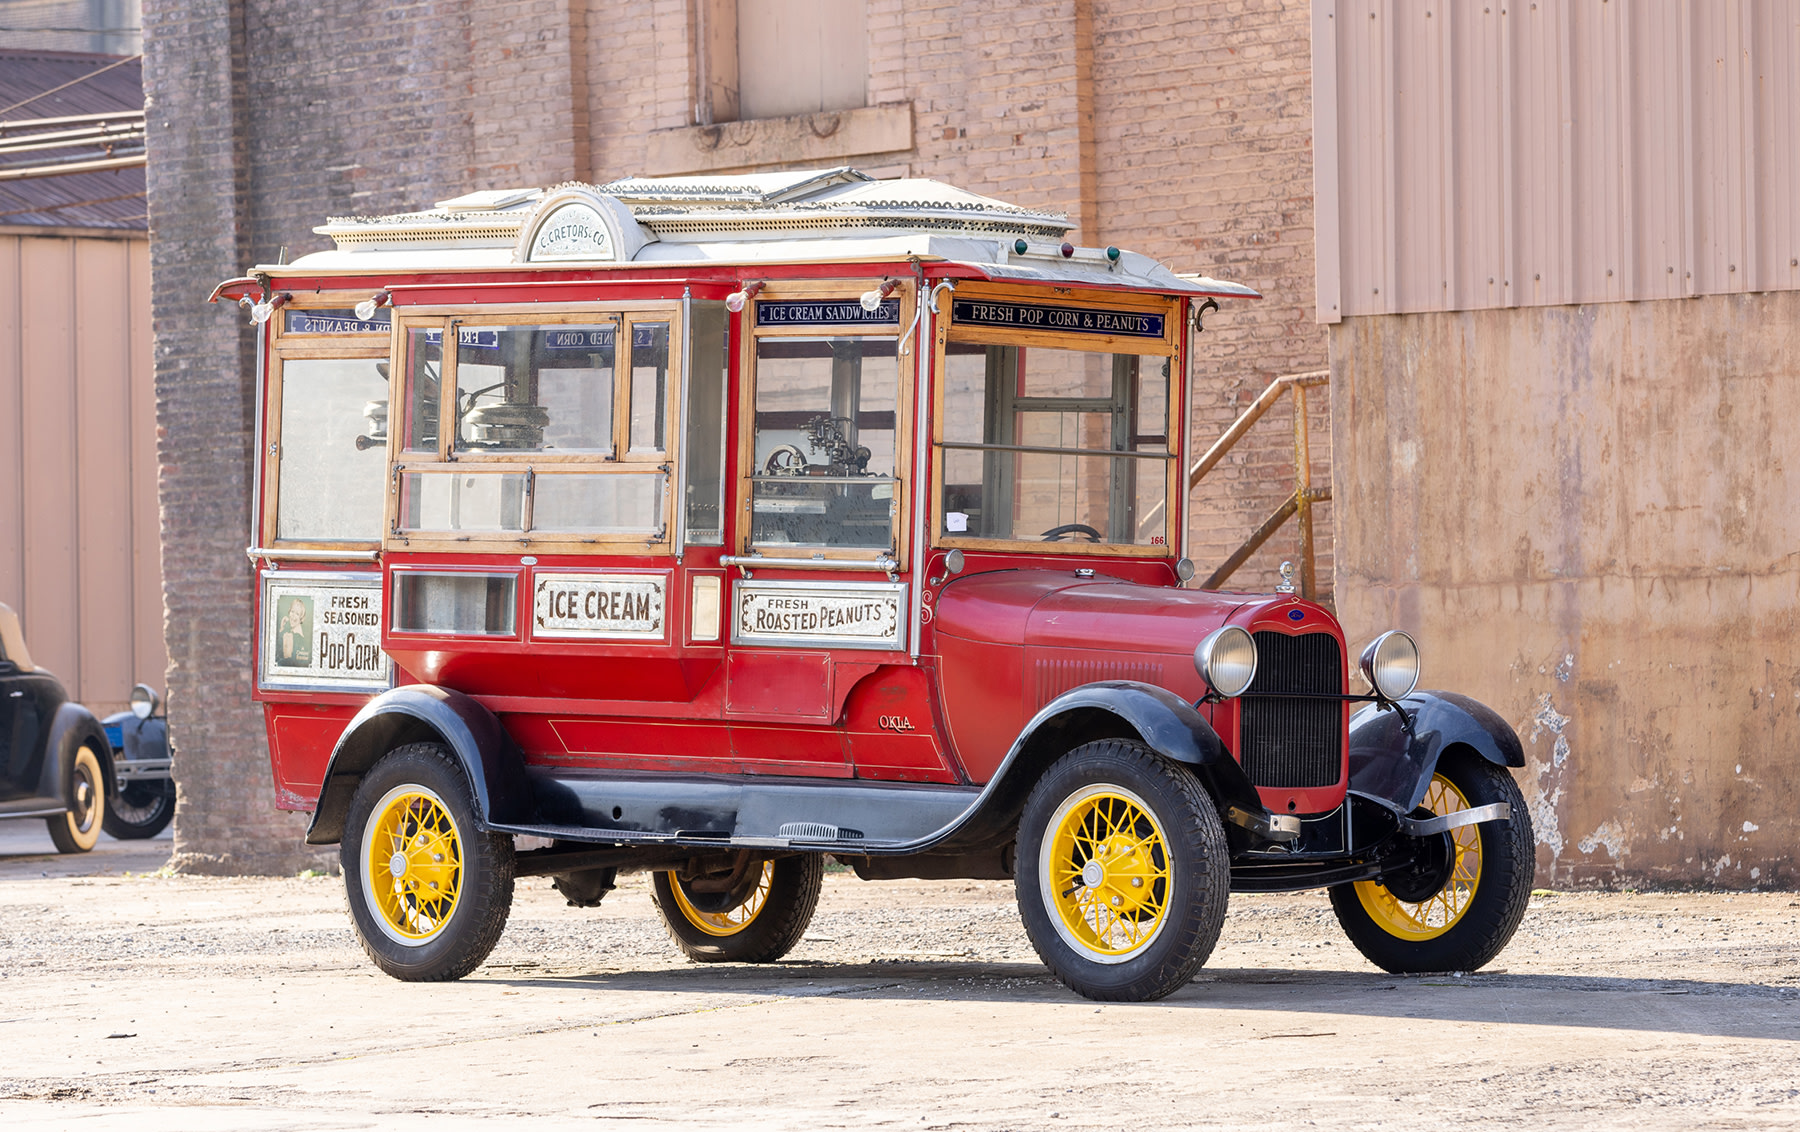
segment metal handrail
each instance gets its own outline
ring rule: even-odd
[[[1295,490],[1212,575],[1200,584],[1201,589],[1217,589],[1291,517],[1299,518],[1301,571],[1298,585],[1301,596],[1311,601],[1317,596],[1316,567],[1312,504],[1331,500],[1330,487],[1312,487],[1306,397],[1306,388],[1327,385],[1331,374],[1327,369],[1281,376],[1275,379],[1190,468],[1188,484],[1191,489],[1222,460],[1224,456],[1285,393],[1292,392],[1294,408]]]

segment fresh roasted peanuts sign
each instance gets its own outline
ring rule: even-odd
[[[902,583],[739,582],[734,588],[736,596],[735,641],[747,644],[821,645],[858,648],[897,649],[905,647],[902,616],[906,587]]]
[[[344,574],[296,570],[264,572],[260,676],[262,687],[357,691],[383,691],[392,684],[392,664],[380,646],[382,630],[382,591],[380,575]]]
[[[662,640],[664,636],[666,583],[662,576],[586,573],[543,573],[535,575],[533,636],[541,638]]]

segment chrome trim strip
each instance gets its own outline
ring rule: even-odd
[[[318,561],[335,562],[378,562],[380,550],[337,550],[291,549],[251,546],[246,548],[246,555],[251,561],[264,560]]]
[[[720,565],[742,567],[747,569],[764,568],[879,572],[893,575],[901,564],[891,555],[884,553],[872,560],[850,559],[812,559],[767,557],[760,555],[722,555],[719,559]]]
[[[679,409],[676,438],[669,438],[669,449],[679,453],[673,477],[674,545],[676,565],[681,564],[686,549],[686,493],[687,471],[690,454],[687,449],[690,421],[689,393],[693,340],[691,288],[684,287],[680,309],[682,332],[681,355],[681,371],[678,378]]]

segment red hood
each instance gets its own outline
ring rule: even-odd
[[[1125,649],[1154,653],[1189,654],[1206,633],[1224,623],[1235,611],[1258,600],[1250,596],[1129,583],[1111,579],[1074,577],[1068,570],[1013,570],[967,576],[944,586],[933,621],[938,634],[962,640],[997,644],[1054,647]]]

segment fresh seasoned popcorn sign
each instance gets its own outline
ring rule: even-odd
[[[734,641],[746,644],[820,645],[891,650],[904,648],[903,616],[906,584],[748,581],[735,584],[736,606]]]
[[[265,688],[296,688],[354,691],[382,691],[392,684],[392,663],[380,647],[382,627],[382,588],[379,574],[353,574],[295,570],[263,572],[261,686]]]

